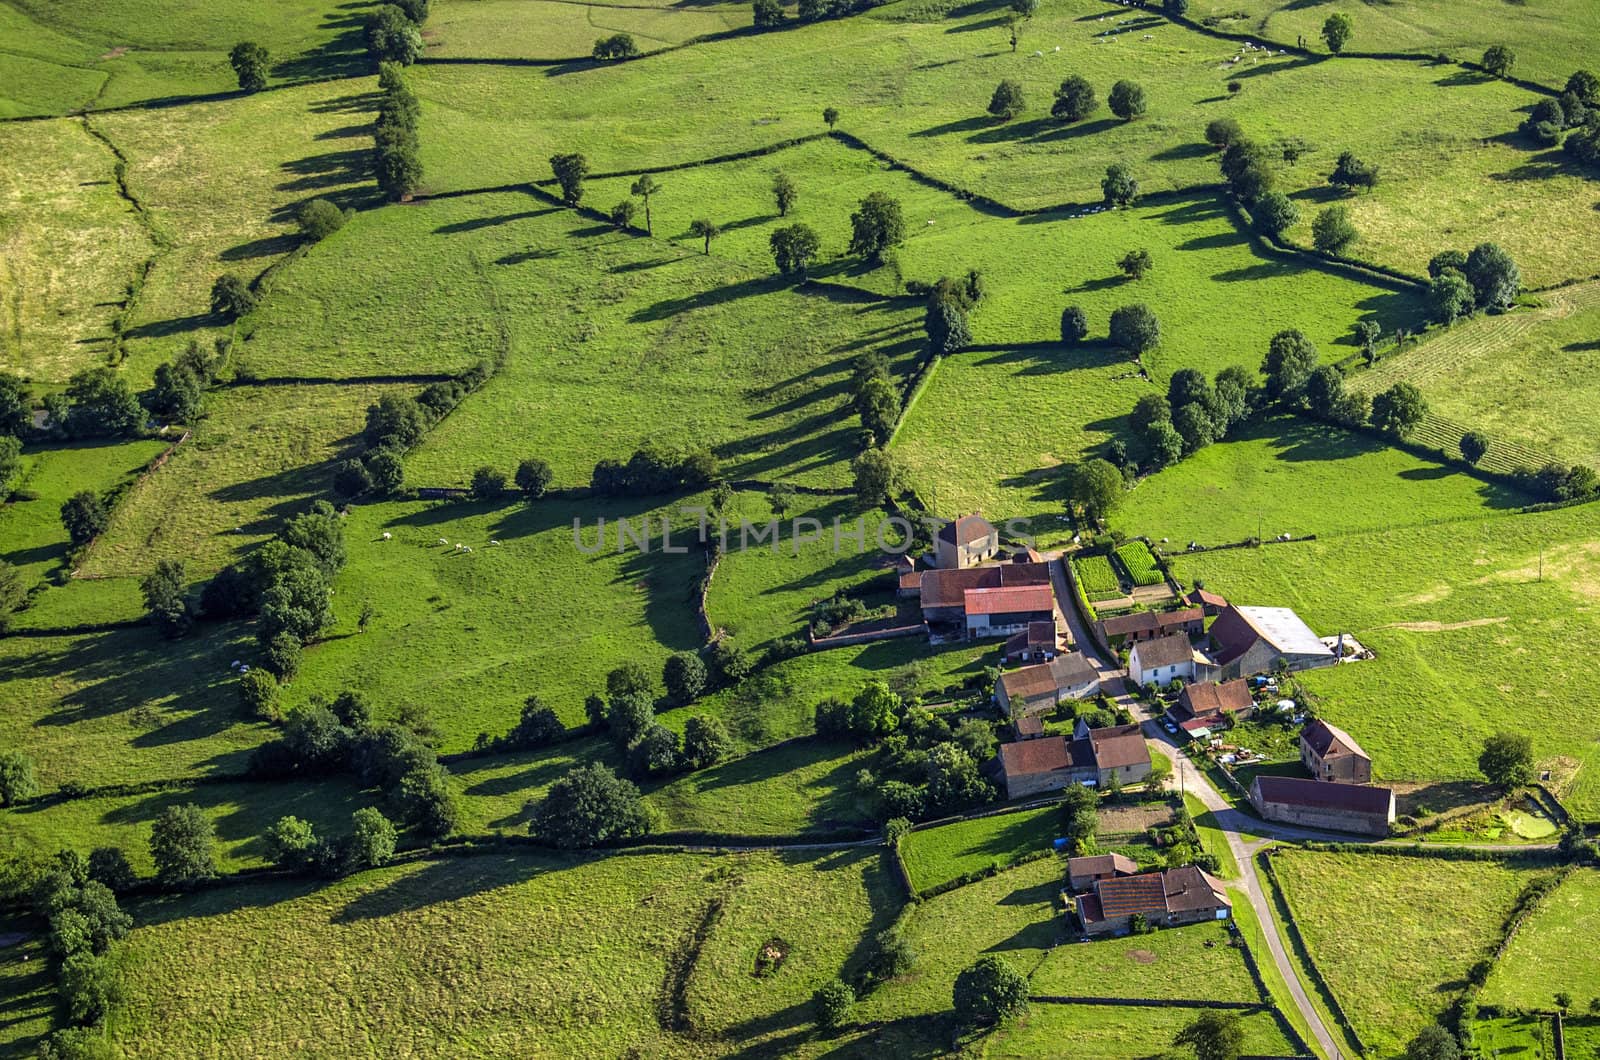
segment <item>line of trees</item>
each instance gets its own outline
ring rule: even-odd
[[[420,114],[420,103],[405,81],[401,61],[386,61],[380,65],[379,86],[382,97],[374,128],[375,152],[375,175],[379,187],[390,201],[401,201],[413,194],[422,181],[423,171],[418,152],[417,125]]]
[[[420,58],[424,49],[421,27],[428,17],[430,0],[394,0],[379,7],[367,16],[364,33],[369,55],[379,68],[386,63],[395,63],[404,66],[410,65]]]

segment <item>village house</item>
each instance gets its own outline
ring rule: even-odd
[[[941,570],[953,570],[972,567],[996,557],[1000,549],[998,532],[994,526],[977,514],[960,516],[941,527],[935,538],[935,564]]]
[[[1001,745],[995,758],[985,765],[985,772],[1002,785],[1008,800],[1060,790],[1073,783],[1097,787],[1110,786],[1114,775],[1121,784],[1139,783],[1149,776],[1151,764],[1148,748],[1138,725],[1089,729],[1081,723],[1073,738],[1046,736]]]
[[[1055,600],[1047,563],[1011,562],[964,569],[931,569],[918,574],[916,589],[922,615],[931,637],[1001,636],[1025,631],[1034,622],[1055,623]],[[1015,589],[1031,590],[1025,593],[1009,592]]]
[[[1305,726],[1300,735],[1301,760],[1314,779],[1349,784],[1369,784],[1371,780],[1371,759],[1348,733],[1320,719],[1314,719]]]
[[[1077,911],[1084,933],[1093,936],[1124,935],[1132,930],[1134,916],[1140,916],[1151,927],[1168,927],[1230,919],[1232,906],[1222,883],[1193,864],[1164,871],[1125,876],[1115,875],[1097,879],[1087,891],[1076,896]]]
[[[1059,704],[1068,700],[1086,698],[1099,690],[1099,674],[1081,653],[1073,652],[1055,658],[1049,663],[1039,664],[1003,673],[997,681],[995,695],[997,704],[1005,715],[1012,717],[1050,712]]]
[[[1091,888],[1095,882],[1104,879],[1138,874],[1138,866],[1133,860],[1120,853],[1075,857],[1068,859],[1068,874],[1069,886],[1073,894],[1083,893]]]
[[[1248,718],[1254,710],[1254,702],[1247,679],[1238,679],[1227,683],[1201,682],[1188,684],[1183,688],[1176,702],[1167,712],[1168,719],[1190,738],[1201,738],[1218,729],[1225,728],[1233,721]]]
[[[1250,788],[1250,801],[1260,815],[1267,820],[1312,828],[1381,836],[1387,835],[1396,815],[1394,794],[1391,789],[1351,784],[1325,783],[1310,779],[1257,775]]]
[[[1272,607],[1243,607],[1229,604],[1217,617],[1209,631],[1212,647],[1211,660],[1201,677],[1206,680],[1223,681],[1275,671],[1281,662],[1291,672],[1335,665],[1335,653],[1291,609]]]
[[[1198,636],[1203,632],[1204,611],[1199,606],[1180,610],[1163,612],[1145,611],[1109,617],[1101,621],[1101,627],[1108,640],[1114,643],[1127,641],[1136,642],[1152,640],[1176,633]]]
[[[1140,686],[1152,684],[1163,686],[1174,680],[1194,681],[1196,673],[1196,654],[1187,635],[1175,633],[1158,639],[1136,642],[1130,652],[1128,672],[1133,684]]]
[[[1022,740],[1035,739],[1044,736],[1045,732],[1043,719],[1038,715],[1023,715],[1013,719],[1011,727],[1014,740]]]
[[[1203,588],[1196,588],[1187,595],[1184,601],[1192,607],[1200,607],[1206,617],[1214,617],[1218,615],[1229,606],[1228,601],[1220,595]]]
[[[1006,665],[1013,665],[1048,662],[1055,657],[1059,649],[1057,629],[1053,620],[1030,623],[1027,629],[1015,634],[1007,640],[1002,650],[1002,662]]]

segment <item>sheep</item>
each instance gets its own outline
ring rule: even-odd
[[[500,541],[491,539],[488,543],[491,547],[492,546],[498,547],[500,545]]]
[[[1054,47],[1053,51],[1057,53],[1059,53],[1061,49],[1062,48],[1058,45]]]
[[[465,554],[471,554],[473,550],[467,546],[463,546],[463,550]]]
[[[927,226],[933,226],[936,220],[930,219],[926,221]]]
[[[443,538],[438,539],[438,544],[442,546],[448,546],[449,544],[448,540]]]
[[[391,539],[392,535],[390,532],[384,532],[381,536],[381,540],[387,541]]]
[[[230,668],[236,670],[242,665],[241,661],[236,659],[231,663]]]
[[[1042,57],[1043,55],[1042,50],[1037,50],[1033,53],[1033,57]]]
[[[243,674],[250,672],[250,667],[247,665],[242,665],[240,668],[240,673]]]

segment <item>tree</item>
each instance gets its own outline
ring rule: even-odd
[[[883,445],[887,443],[900,413],[901,405],[898,391],[887,378],[875,376],[866,381],[855,396],[853,403],[864,427],[872,436],[876,444]]]
[[[30,757],[19,751],[0,751],[0,804],[9,807],[35,796],[38,792],[34,763]]]
[[[598,61],[618,61],[636,58],[642,54],[631,34],[620,32],[609,37],[597,39],[592,50],[592,58]]]
[[[954,352],[970,344],[971,336],[967,318],[968,310],[977,302],[977,290],[942,276],[930,289],[925,309],[924,326],[934,353],[941,356]],[[894,409],[898,413],[899,403],[897,394]],[[975,272],[969,275],[975,280],[977,276]],[[887,380],[887,372],[882,377]]]
[[[1222,151],[1243,138],[1242,127],[1236,119],[1229,117],[1222,117],[1211,120],[1205,127],[1204,136],[1207,142]]]
[[[1480,461],[1487,451],[1489,444],[1489,439],[1484,433],[1475,430],[1466,432],[1459,441],[1459,449],[1462,456],[1468,463],[1475,466]]]
[[[798,190],[793,180],[786,174],[780,171],[773,176],[772,192],[779,212],[779,217],[786,217],[798,198]]]
[[[1437,1024],[1430,1024],[1422,1029],[1408,1044],[1404,1054],[1404,1060],[1461,1060],[1461,1051],[1458,1043],[1454,1036]]]
[[[1080,306],[1073,305],[1066,307],[1063,311],[1061,319],[1061,335],[1063,343],[1072,344],[1079,342],[1087,336],[1088,330],[1086,315]]]
[[[1325,208],[1318,213],[1312,224],[1313,244],[1320,251],[1331,254],[1340,254],[1359,237],[1345,206],[1335,205]]]
[[[1485,242],[1475,247],[1467,257],[1464,272],[1475,293],[1475,301],[1478,306],[1488,309],[1508,308],[1515,300],[1521,289],[1520,272],[1512,257],[1495,243]]]
[[[1433,318],[1440,323],[1451,325],[1460,317],[1470,312],[1474,306],[1475,293],[1467,278],[1460,272],[1452,268],[1442,272],[1431,281],[1429,291],[1429,300]]]
[[[848,1019],[856,1001],[855,992],[848,984],[837,978],[826,983],[814,993],[812,1003],[818,1026],[828,1030],[833,1030],[843,1026]]]
[[[580,153],[561,153],[552,156],[549,161],[556,180],[561,190],[563,201],[569,206],[576,206],[581,202],[583,195],[583,181],[589,171],[589,164],[585,156]]]
[[[72,1022],[79,1025],[94,1025],[102,1020],[118,996],[116,981],[105,958],[83,951],[71,955],[61,963],[58,980],[58,992],[64,1008]]]
[[[1098,522],[1109,516],[1121,503],[1125,490],[1124,478],[1120,469],[1107,460],[1092,458],[1077,465],[1070,474],[1068,482],[1068,495],[1071,502],[1081,506],[1087,519]]]
[[[651,723],[643,731],[630,749],[630,766],[635,775],[643,777],[659,777],[678,772],[684,764],[680,749],[680,739],[677,732],[658,723]]]
[[[150,841],[150,849],[158,880],[168,886],[185,887],[216,875],[214,855],[214,829],[212,823],[198,806],[193,803],[168,807],[154,822]]]
[[[197,418],[203,394],[202,383],[188,367],[182,364],[165,363],[157,367],[154,373],[152,390],[145,403],[153,415],[181,423],[191,423]],[[0,468],[0,484],[5,480],[4,471]]]
[[[553,784],[534,809],[529,834],[545,844],[563,849],[587,848],[610,841],[644,834],[649,828],[648,812],[636,786],[600,763],[591,763],[571,770]]]
[[[986,1025],[1003,1021],[1024,1012],[1028,1005],[1028,984],[1026,978],[999,955],[990,954],[980,958],[957,975],[952,992],[952,1001],[957,1019],[964,1026]]]
[[[1162,8],[1165,14],[1170,18],[1179,18],[1185,15],[1189,6],[1189,0],[1163,0],[1162,4]]]
[[[1219,422],[1223,425],[1225,433],[1246,418],[1250,413],[1254,398],[1255,384],[1253,375],[1241,366],[1233,365],[1220,370],[1215,379],[1213,388],[1217,403]]]
[[[1056,91],[1051,110],[1051,115],[1068,123],[1078,122],[1096,110],[1097,102],[1095,90],[1088,80],[1079,75],[1073,75],[1062,82]]]
[[[1226,146],[1219,161],[1220,168],[1231,193],[1241,202],[1251,203],[1271,190],[1274,178],[1269,164],[1269,153],[1265,147],[1246,138],[1240,137],[1235,139]]]
[[[264,720],[278,720],[277,700],[278,684],[272,673],[265,668],[259,667],[250,670],[239,677],[238,691],[241,707],[245,717]]]
[[[21,470],[21,441],[12,435],[0,435],[0,503],[10,494],[10,485]]]
[[[774,28],[782,25],[785,20],[785,14],[780,0],[753,0],[753,25],[758,28]]]
[[[376,179],[378,186],[388,200],[393,202],[406,201],[421,185],[423,174],[415,132],[411,129],[378,125],[375,134],[375,144],[377,152]]]
[[[1004,122],[1008,121],[1020,115],[1026,108],[1021,83],[1010,79],[1003,79],[994,91],[987,109],[989,114]]]
[[[1107,97],[1108,106],[1115,115],[1125,121],[1130,121],[1144,114],[1147,108],[1145,92],[1138,83],[1127,80],[1119,80],[1114,84]]]
[[[4,560],[0,560],[0,634],[4,634],[9,627],[11,617],[26,601],[30,589],[16,566]]]
[[[230,52],[229,61],[236,74],[239,88],[244,92],[254,93],[267,88],[267,76],[270,59],[268,51],[260,45],[254,42],[245,41],[236,44]]]
[[[1276,238],[1299,222],[1300,216],[1298,206],[1286,195],[1279,191],[1267,191],[1256,200],[1250,212],[1257,230],[1272,238]]]
[[[721,234],[721,228],[710,220],[702,219],[696,219],[689,224],[691,233],[704,241],[704,253],[708,256],[712,240]]]
[[[1108,167],[1101,183],[1104,201],[1109,204],[1124,207],[1131,205],[1137,198],[1139,193],[1139,182],[1133,177],[1131,168],[1124,163],[1115,163]]]
[[[732,740],[723,724],[714,717],[697,715],[689,718],[685,724],[682,754],[685,763],[692,769],[703,769],[715,764],[725,758],[732,748]]]
[[[74,495],[62,504],[60,511],[61,520],[74,547],[82,547],[106,529],[109,522],[109,512],[95,493],[85,490]]]
[[[1570,93],[1585,105],[1593,107],[1600,106],[1600,77],[1591,71],[1580,69],[1569,76],[1564,88],[1564,93]]]
[[[395,851],[397,837],[394,825],[378,810],[372,807],[363,807],[352,814],[352,830],[349,842],[349,857],[354,866],[361,868],[375,868],[384,865],[392,858]]]
[[[881,263],[885,252],[904,241],[906,226],[899,201],[880,191],[873,192],[861,201],[857,210],[851,214],[852,235],[849,252]]]
[[[423,52],[423,41],[419,27],[398,7],[392,4],[385,4],[367,17],[365,33],[369,55],[378,63],[393,62],[405,66],[412,65]]]
[[[653,235],[653,227],[651,207],[651,198],[662,190],[662,185],[649,174],[642,174],[632,185],[630,189],[631,194],[642,198],[644,205],[647,235]]]
[[[795,486],[792,482],[784,481],[778,481],[771,484],[768,491],[768,500],[769,508],[774,516],[781,518],[792,508],[795,502],[796,492]]]
[[[151,620],[163,637],[173,640],[182,637],[193,625],[185,589],[185,570],[183,561],[164,559],[158,561],[154,570],[142,580],[141,589]]]
[[[769,244],[778,270],[781,274],[805,276],[808,265],[817,255],[820,249],[820,240],[816,232],[808,225],[799,223],[777,229],[770,235]]]
[[[1481,62],[1482,67],[1493,76],[1503,78],[1508,76],[1516,61],[1515,53],[1507,46],[1500,44],[1490,46],[1484,53]]]
[[[1379,166],[1362,161],[1349,151],[1345,151],[1338,156],[1334,169],[1327,179],[1329,184],[1347,191],[1353,191],[1359,188],[1370,189],[1376,186],[1379,181]]]
[[[45,400],[53,418],[60,422],[69,436],[79,438],[129,435],[136,432],[145,419],[144,410],[125,377],[109,365],[81,370],[71,377],[66,388],[64,411],[58,415],[59,405],[52,408],[51,399]]]
[[[0,435],[11,435],[21,438],[32,426],[32,395],[26,383],[17,375],[0,371]]]
[[[1153,261],[1148,251],[1143,248],[1127,252],[1118,262],[1118,268],[1128,278],[1136,281],[1142,279],[1153,266]]]
[[[1397,439],[1403,440],[1410,435],[1427,415],[1428,406],[1420,391],[1413,384],[1403,381],[1372,397],[1371,420],[1374,426]]]
[[[632,223],[637,211],[636,205],[631,198],[619,201],[610,211],[609,217],[614,227],[620,230],[626,230]]]
[[[642,662],[636,660],[625,663],[609,671],[606,678],[607,696],[613,699],[623,696],[634,695],[648,698],[654,695],[654,685],[649,669]]]
[[[1110,338],[1113,343],[1128,350],[1137,356],[1154,348],[1160,342],[1160,326],[1155,314],[1147,305],[1134,304],[1120,307],[1112,312],[1110,322]]]
[[[1524,786],[1532,782],[1534,775],[1531,737],[1525,733],[1501,732],[1486,739],[1478,760],[1479,769],[1490,783],[1508,791]]]
[[[1335,12],[1326,19],[1320,33],[1332,54],[1339,54],[1352,35],[1353,23],[1349,16],[1342,12]]]
[[[1205,406],[1197,402],[1190,402],[1179,407],[1173,412],[1172,425],[1182,442],[1182,453],[1187,456],[1214,442],[1218,436],[1215,423]]]
[[[1307,384],[1318,363],[1316,346],[1299,330],[1290,329],[1278,332],[1270,342],[1261,370],[1266,379],[1265,392],[1270,399],[1292,405],[1301,402]]]
[[[878,507],[900,491],[900,476],[898,468],[889,454],[879,447],[863,451],[852,462],[853,484],[857,497],[864,506]]]
[[[514,476],[515,484],[528,500],[534,500],[544,496],[548,489],[553,477],[550,466],[543,459],[529,458],[520,462]]]
[[[350,215],[327,199],[318,198],[305,203],[297,212],[297,223],[303,238],[310,243],[319,242],[343,226]]]
[[[1174,1045],[1192,1047],[1197,1060],[1238,1060],[1244,1045],[1244,1031],[1237,1013],[1218,1010],[1207,1010],[1183,1028],[1174,1038]]]
[[[828,126],[830,130],[835,126],[840,117],[840,113],[837,108],[831,106],[824,108],[822,113],[822,117],[824,121]]]
[[[230,319],[236,319],[247,314],[255,309],[259,300],[243,279],[233,274],[225,274],[215,280],[211,294],[211,307],[214,312]]]
[[[263,837],[267,859],[282,868],[296,870],[308,867],[311,863],[317,844],[312,824],[290,815],[281,818],[270,827]]]
[[[393,0],[410,21],[419,27],[427,21],[430,5],[430,0]]]
[[[706,666],[697,652],[685,651],[670,655],[663,666],[663,683],[668,697],[678,704],[692,702],[707,685]]]
[[[1345,392],[1343,375],[1332,365],[1321,365],[1313,371],[1308,380],[1305,393],[1307,406],[1313,415],[1326,420],[1334,419],[1343,399]]]
[[[484,466],[476,469],[472,475],[469,488],[474,499],[482,501],[495,499],[503,494],[506,486],[506,475],[492,467]]]

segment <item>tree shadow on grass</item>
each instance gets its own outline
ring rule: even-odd
[[[276,185],[276,190],[296,192],[332,188],[365,181],[371,170],[373,153],[367,146],[327,152],[281,163],[279,168],[295,178]]]
[[[219,323],[222,319],[214,313],[205,312],[144,323],[125,330],[125,337],[140,339],[152,338],[157,339],[168,338]]]
[[[1034,143],[1055,143],[1082,138],[1111,130],[1124,124],[1120,119],[1110,118],[1103,118],[1067,124],[1062,124],[1060,120],[1055,118],[1045,119],[1041,118],[1027,124],[1029,127],[1027,135]]]
[[[313,113],[355,113],[376,111],[381,100],[381,94],[375,91],[353,93],[312,103],[308,109]]]
[[[345,924],[393,916],[429,907],[458,901],[514,884],[523,883],[547,872],[577,864],[577,859],[567,859],[530,851],[526,854],[493,852],[461,857],[449,857],[428,863],[423,869],[400,876],[390,874],[387,884],[357,895],[331,918],[332,923]]]
[[[542,209],[531,210],[470,219],[445,224],[434,228],[434,234],[445,235],[477,231],[488,228],[563,212],[554,206]]]
[[[372,61],[366,50],[364,30],[367,12],[378,7],[377,0],[370,3],[342,4],[339,9],[350,14],[330,14],[320,25],[319,29],[339,31],[313,49],[275,64],[272,71],[275,77],[289,80],[350,78],[372,73]]]
[[[1205,157],[1215,153],[1216,149],[1207,143],[1200,142],[1178,145],[1165,149],[1150,156],[1151,161],[1178,161]]]
[[[294,249],[301,242],[301,238],[297,233],[286,232],[254,240],[223,251],[218,257],[224,261],[238,261],[285,254]]]

